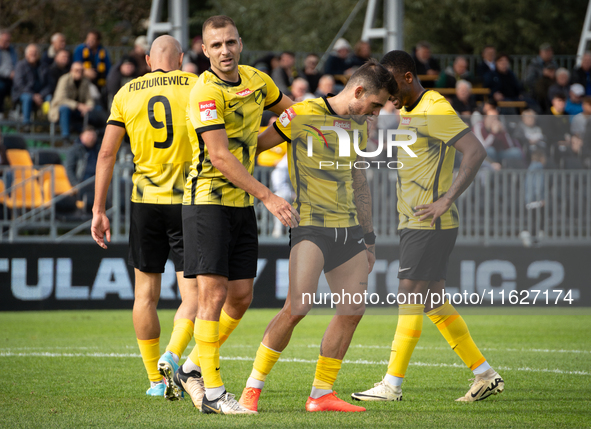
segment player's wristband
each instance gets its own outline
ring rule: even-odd
[[[376,236],[374,232],[372,230],[371,232],[364,234],[364,238],[365,244],[370,245],[374,245],[375,243]]]

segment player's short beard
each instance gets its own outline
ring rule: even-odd
[[[347,109],[348,107],[348,115],[356,122],[362,125],[365,121],[365,116],[366,116],[356,104],[354,100],[348,104]]]

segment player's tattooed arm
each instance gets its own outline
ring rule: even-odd
[[[358,219],[364,233],[369,233],[373,231],[372,210],[372,198],[366,177],[365,170],[352,168],[354,198],[357,211]],[[357,161],[364,161],[358,156],[356,162]]]

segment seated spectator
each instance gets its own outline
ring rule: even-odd
[[[129,57],[130,57],[134,60],[136,67],[135,73],[138,77],[142,76],[150,71],[146,61],[146,56],[149,52],[149,44],[146,36],[142,35],[136,38],[134,42],[134,46],[133,50],[129,53]]]
[[[66,49],[66,39],[63,34],[58,32],[59,33],[55,33],[51,36],[49,48],[44,52],[41,59],[41,63],[44,67],[49,68],[53,63],[57,52],[61,51]]]
[[[456,93],[452,100],[452,106],[457,113],[462,116],[469,116],[475,111],[477,107],[475,97],[471,94],[472,86],[470,82],[465,80],[460,79],[456,83],[455,87],[456,89]]]
[[[575,83],[581,84],[585,90],[585,95],[591,95],[591,51],[586,51],[581,60],[581,64],[573,70],[572,81],[573,85]]]
[[[570,72],[566,69],[561,67],[557,69],[555,74],[556,82],[551,85],[548,90],[548,99],[550,102],[558,94],[564,95],[565,100],[568,95],[569,91]]]
[[[106,84],[106,79],[111,67],[110,57],[108,51],[100,44],[101,40],[101,32],[94,30],[88,32],[85,42],[77,46],[74,52],[73,61],[83,63],[84,67],[84,76],[101,90]]]
[[[329,56],[325,64],[325,69],[323,73],[328,74],[335,76],[345,75],[349,67],[347,60],[351,50],[350,44],[347,40],[343,38],[339,38],[336,42],[333,48],[333,52]]]
[[[540,109],[541,113],[549,113],[550,107],[550,101],[548,98],[548,93],[551,86],[555,84],[555,77],[556,69],[554,63],[549,63],[544,65],[542,72],[542,76],[536,81],[533,90],[533,97]]]
[[[183,59],[183,65],[189,63],[193,63],[197,67],[197,71],[195,74],[199,75],[210,68],[210,61],[208,57],[203,53],[202,45],[203,43],[202,36],[198,35],[192,38],[191,49],[185,52]]]
[[[290,90],[289,89],[294,79],[294,74],[296,74],[294,67],[295,63],[295,57],[294,53],[285,51],[280,56],[279,66],[272,70],[271,75],[273,80],[277,86],[283,93],[288,94]]]
[[[499,118],[497,111],[490,110],[483,120],[477,124],[474,129],[474,133],[483,145],[487,152],[489,159],[495,163],[501,163],[503,159],[513,158],[514,159],[522,159],[522,152],[518,142],[513,140],[503,124]]]
[[[80,62],[74,62],[69,73],[61,77],[58,82],[51,104],[49,115],[50,121],[55,122],[60,121],[61,135],[65,143],[69,143],[70,129],[71,122],[75,120],[81,121],[84,117],[92,111],[94,107],[94,101],[92,97],[90,87],[91,83],[89,79],[84,76],[84,65]]]
[[[485,81],[485,77],[488,73],[493,72],[495,68],[496,48],[492,45],[488,45],[483,48],[481,55],[482,61],[476,66],[476,77],[480,83]]]
[[[305,79],[297,77],[293,82],[291,88],[291,97],[294,102],[299,102],[310,98],[314,98],[314,95],[308,92],[308,87],[309,89],[308,83]]]
[[[513,137],[518,140],[522,148],[527,159],[529,159],[533,150],[541,148],[542,150],[546,148],[545,137],[541,127],[536,124],[536,114],[534,110],[530,109],[525,109],[521,115],[521,122],[518,123]]]
[[[558,160],[558,164],[561,169],[583,169],[586,163],[587,169],[589,166],[589,149],[585,145],[583,139],[574,135],[569,137],[558,146],[557,156]]]
[[[553,49],[549,43],[543,43],[539,49],[539,55],[531,62],[526,71],[525,86],[528,93],[532,95],[534,94],[536,82],[542,77],[544,66],[552,64],[554,69],[559,68],[553,58]]]
[[[313,93],[317,90],[319,80],[321,76],[317,69],[319,61],[319,57],[315,54],[308,54],[304,61],[304,69],[298,74],[307,80],[309,85],[309,92]]]
[[[496,59],[495,64],[495,71],[488,74],[485,80],[485,87],[490,88],[492,96],[496,101],[511,100],[516,100],[520,97],[522,89],[520,83],[510,68],[510,63],[508,55],[504,54],[499,54]]]
[[[415,62],[418,75],[438,75],[441,71],[438,61],[431,57],[431,48],[430,44],[426,41],[421,41],[417,43],[413,57]]]
[[[448,67],[440,74],[439,78],[436,83],[436,87],[441,88],[455,88],[457,80],[464,80],[472,83],[473,78],[471,74],[468,69],[468,63],[465,57],[457,56],[454,61],[453,65]]]
[[[96,144],[98,140],[96,130],[91,126],[86,126],[67,153],[65,166],[68,177],[72,186],[76,186],[88,179],[96,176],[96,166],[100,149],[100,143]],[[78,190],[78,199],[85,202],[87,211],[91,211],[94,200],[94,182]]]
[[[23,122],[26,127],[30,126],[33,107],[39,108],[46,101],[51,100],[51,88],[47,80],[47,73],[40,63],[40,55],[39,48],[34,44],[29,44],[25,50],[25,58],[18,62],[15,70],[12,94],[13,103],[20,103],[22,108],[23,118]]]
[[[576,115],[572,118],[571,127],[571,134],[580,138],[583,139],[585,138],[585,133],[589,120],[591,117],[591,96],[585,96],[582,101],[582,112]]]
[[[52,64],[49,68],[47,76],[47,79],[50,86],[50,93],[53,95],[57,86],[59,79],[70,71],[70,53],[66,50],[61,50],[56,53]]]
[[[539,117],[539,122],[545,136],[546,146],[546,152],[552,163],[558,162],[558,154],[557,150],[559,144],[564,144],[570,133],[570,123],[569,116],[564,111],[566,102],[565,97],[561,94],[556,94],[552,100],[551,115],[544,115]]]
[[[10,96],[12,88],[15,67],[18,61],[17,53],[13,46],[11,46],[11,33],[7,30],[0,30],[0,118],[3,118],[4,114],[4,101],[6,97]]]
[[[576,83],[570,86],[569,93],[569,98],[566,103],[565,109],[565,113],[571,116],[571,117],[580,113],[583,111],[582,104],[582,99],[585,94],[585,90],[582,84]]]
[[[321,97],[326,96],[330,94],[334,94],[335,90],[335,81],[332,75],[326,74],[321,77],[319,81],[317,89],[314,95],[317,97]]]
[[[124,56],[111,70],[107,78],[107,85],[106,87],[107,91],[109,111],[113,98],[120,88],[133,79],[137,78],[137,66],[134,59],[129,56]]]
[[[365,41],[360,41],[355,44],[353,49],[353,53],[347,58],[347,63],[349,68],[354,67],[359,67],[371,58],[371,46],[369,42]]]

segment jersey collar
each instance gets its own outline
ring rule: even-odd
[[[153,70],[152,73],[158,72],[167,73],[171,71],[165,71],[162,69],[155,69],[157,70]]]
[[[326,105],[329,112],[334,115],[337,115],[337,113],[336,113],[328,102],[328,97],[332,97],[335,95],[333,94],[329,94],[321,97],[324,101]]]
[[[239,71],[239,80],[236,82],[232,82],[221,79],[210,67],[207,71],[211,73],[215,76],[220,80],[226,84],[230,86],[235,86],[233,87],[240,86],[241,84],[241,76]]]
[[[429,90],[424,90],[426,91],[423,91],[417,100],[410,106],[406,108],[406,112],[409,113],[418,105],[423,97]]]

